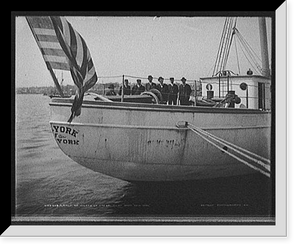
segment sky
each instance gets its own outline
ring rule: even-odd
[[[126,17],[118,16],[87,17],[79,16],[67,16],[66,18],[85,40],[90,51],[98,76],[102,77],[128,75],[146,77],[150,74],[156,77],[162,76],[166,78],[173,77],[180,80],[183,76],[190,80],[197,80],[202,77],[211,76],[219,45],[223,28],[225,17],[176,17],[164,16],[160,17],[150,16],[130,16]],[[35,41],[24,16],[16,16],[15,27],[15,75],[16,87],[43,86],[50,86],[54,85],[38,47]],[[239,17],[237,21],[237,28],[258,55],[260,56],[258,17]],[[238,74],[236,50],[233,42],[227,68]],[[245,73],[252,66],[247,62],[237,42],[237,48],[241,74]],[[55,71],[59,79],[63,76],[65,84],[73,84],[69,71],[60,72]],[[267,28],[269,47],[269,56],[271,49],[271,19],[267,17]],[[106,82],[107,78],[100,78],[98,82]],[[111,81],[121,81],[121,78],[112,78]],[[130,79],[130,82],[135,82],[135,79]]]

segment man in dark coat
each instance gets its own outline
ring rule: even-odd
[[[174,83],[174,79],[172,76],[170,79],[170,85],[168,86],[169,88],[169,97],[168,104],[171,105],[177,105],[178,88],[177,84]]]
[[[146,91],[148,91],[152,89],[155,89],[156,87],[156,83],[153,82],[153,78],[152,75],[149,75],[148,77],[148,81],[145,86]]]
[[[189,102],[190,95],[192,91],[190,85],[186,83],[186,80],[183,76],[181,80],[182,82],[182,83],[179,87],[179,99],[180,105],[187,105],[191,104]]]
[[[162,99],[161,103],[163,104],[167,104],[169,96],[169,89],[167,84],[163,83],[164,79],[163,77],[159,77],[158,79],[159,83],[156,85],[156,89],[160,91],[162,95]]]
[[[124,95],[130,95],[131,93],[131,87],[129,86],[128,79],[125,79],[124,82]],[[121,84],[119,91],[119,95],[122,95],[122,86]]]
[[[110,84],[108,88],[109,89],[106,93],[106,96],[115,96],[116,94],[114,90],[114,84]]]
[[[141,84],[141,79],[137,79],[137,84],[133,86],[132,91],[132,95],[139,95],[143,92],[145,91],[145,87]]]

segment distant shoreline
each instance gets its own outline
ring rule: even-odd
[[[39,86],[41,87],[35,86],[32,86],[28,87],[17,87],[16,89],[16,93],[19,94],[35,94],[52,95],[59,94],[55,86]],[[100,94],[101,94],[105,93],[105,89],[111,84],[114,84],[116,88],[119,88],[120,83],[116,83],[110,82],[108,83],[102,84],[104,83],[98,83],[90,89],[92,90]],[[76,91],[76,86],[74,85],[61,85],[63,92],[70,95],[74,95]]]

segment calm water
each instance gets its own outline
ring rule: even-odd
[[[16,95],[16,165],[15,169],[16,179],[16,216],[58,216],[73,217],[92,216],[105,217],[119,215],[132,216],[151,215],[170,216],[174,215],[211,216],[242,216],[269,215],[271,207],[271,184],[268,178],[259,174],[214,180],[197,182],[158,184],[148,184],[138,185],[106,176],[84,168],[70,159],[58,148],[50,130],[49,121],[49,97],[40,95]]]

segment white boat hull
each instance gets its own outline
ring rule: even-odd
[[[82,114],[71,123],[66,122],[70,113],[70,103],[57,102],[51,103],[52,116],[51,127],[56,141],[61,150],[72,159],[82,165],[97,172],[128,181],[172,181],[197,180],[254,173],[252,169],[234,159],[196,135],[189,129],[176,127],[177,121],[187,121],[221,138],[262,156],[266,158],[270,158],[270,113],[265,112],[232,110],[209,112],[213,109],[185,107],[167,107],[162,105],[130,104],[120,105],[115,103],[103,104],[83,103]]]

